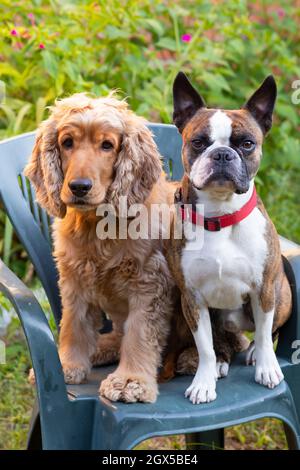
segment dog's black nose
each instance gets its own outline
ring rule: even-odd
[[[75,196],[79,197],[83,197],[91,190],[92,186],[92,181],[89,179],[74,179],[69,182],[68,185],[71,191]]]
[[[231,148],[222,147],[224,148],[219,148],[214,151],[212,156],[213,160],[223,162],[221,163],[225,162],[224,163],[231,161],[236,158],[236,155],[229,149]]]

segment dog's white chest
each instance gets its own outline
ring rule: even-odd
[[[256,207],[250,215],[236,226],[225,228],[218,232],[212,232],[204,231],[204,240],[202,245],[196,240],[187,242],[182,255],[182,268],[187,287],[197,292],[202,300],[208,307],[226,309],[238,308],[244,301],[246,295],[250,293],[254,285],[259,286],[262,281],[263,272],[267,251],[267,243],[265,237],[266,220]]]

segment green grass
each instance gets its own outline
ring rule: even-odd
[[[9,449],[26,449],[26,442],[31,412],[35,395],[34,389],[28,384],[27,377],[30,366],[30,361],[24,336],[17,319],[13,319],[4,338],[6,345],[6,365],[0,365],[0,381],[1,385],[0,404],[0,450]],[[282,425],[277,419],[262,419],[258,421],[228,428],[225,434],[227,449],[286,449],[286,442]],[[170,436],[172,437],[150,439],[140,444],[137,449],[172,450],[179,450],[185,448],[184,436]]]
[[[256,421],[225,429],[225,450],[263,450],[286,449],[287,447],[283,426],[280,421],[273,419],[261,419]],[[184,436],[173,436],[165,438],[156,438],[147,440],[140,444],[136,449],[150,450],[148,449],[161,450],[178,450],[185,449],[185,441]],[[201,449],[201,443],[199,443],[199,449]]]
[[[21,449],[26,447],[26,441],[31,411],[33,404],[35,392],[33,388],[28,384],[27,379],[28,370],[30,366],[30,361],[25,342],[25,338],[17,320],[15,318],[10,325],[4,340],[6,344],[6,365],[0,364],[0,381],[1,385],[0,406],[0,449]]]

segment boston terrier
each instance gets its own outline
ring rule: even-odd
[[[291,290],[284,271],[277,232],[256,192],[254,180],[260,165],[263,139],[272,126],[272,116],[276,98],[276,84],[273,76],[268,76],[242,108],[235,110],[214,109],[206,107],[205,102],[188,80],[184,73],[179,72],[173,85],[174,108],[173,119],[183,138],[182,156],[184,173],[181,187],[176,196],[178,210],[175,223],[181,223],[185,228],[182,239],[174,237],[168,245],[166,254],[170,268],[181,291],[181,300],[184,316],[192,332],[199,356],[198,367],[192,383],[184,394],[195,404],[210,402],[216,399],[217,362],[213,344],[210,312],[221,312],[224,329],[230,331],[255,331],[253,344],[248,349],[246,363],[255,365],[255,381],[272,389],[284,379],[274,351],[272,336],[291,314]],[[203,237],[184,236],[191,231],[195,233],[202,230]]]

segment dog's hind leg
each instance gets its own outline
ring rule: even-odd
[[[113,325],[113,331],[108,333],[100,334],[97,339],[96,351],[91,357],[91,361],[92,365],[98,366],[107,365],[115,363],[119,360],[120,356],[121,340],[122,342],[123,333]]]
[[[216,364],[218,379],[227,376],[229,370],[229,366],[235,353],[246,350],[249,345],[249,340],[240,332],[229,332],[223,329],[222,312],[214,310],[211,313],[211,317],[213,340],[214,347],[216,355],[217,365]],[[195,346],[186,348],[178,357],[176,372],[181,375],[193,375],[196,373],[199,359],[197,350]]]

